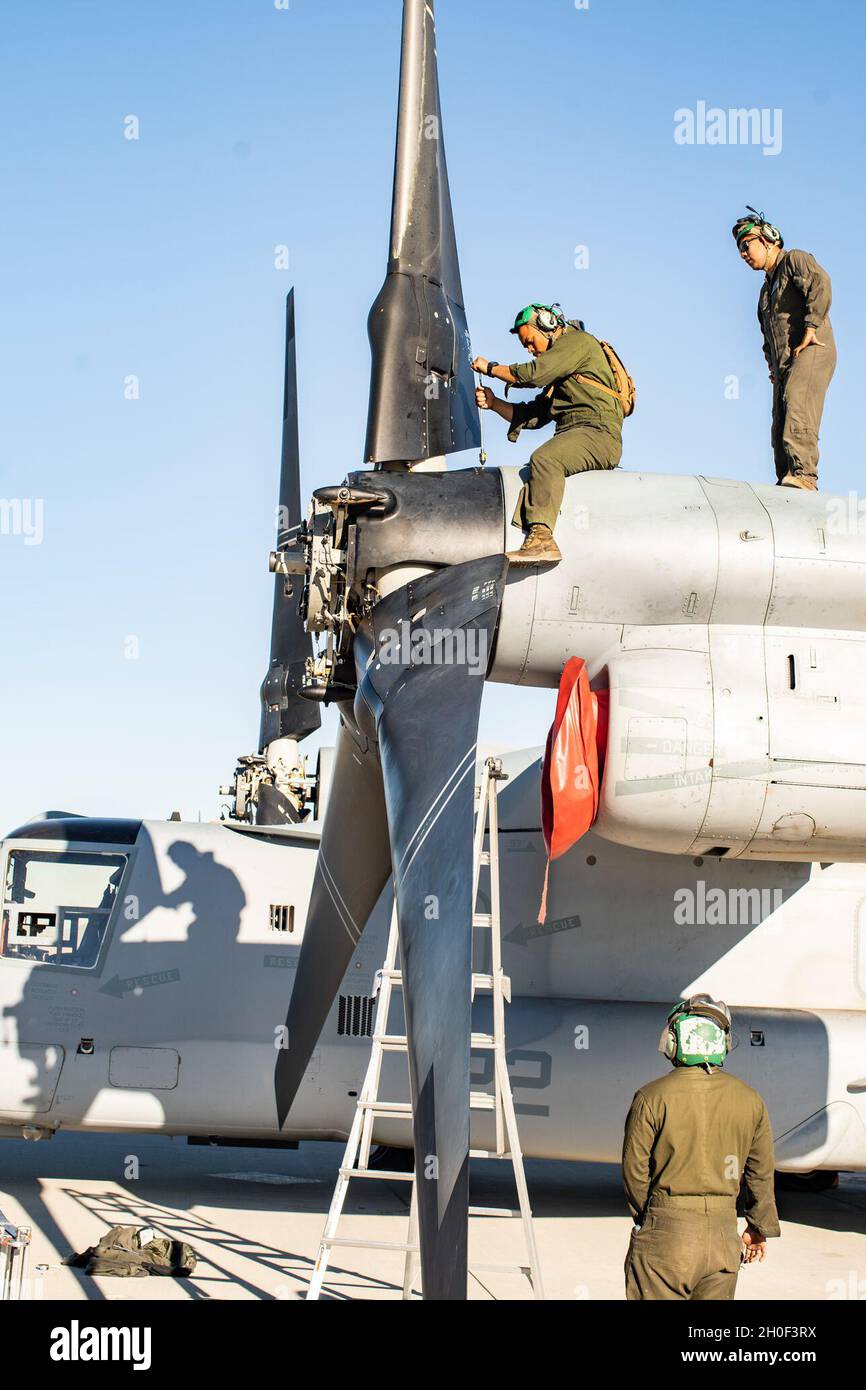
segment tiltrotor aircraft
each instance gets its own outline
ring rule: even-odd
[[[369,466],[318,492],[301,522],[293,302],[288,307],[281,499],[270,666],[264,682],[260,753],[239,760],[230,817],[216,825],[108,820],[52,813],[23,824],[2,842],[0,1125],[5,1136],[47,1137],[58,1129],[128,1130],[253,1143],[346,1137],[368,1058],[374,976],[384,956],[393,882],[399,923],[410,1075],[392,1058],[382,1091],[413,1098],[413,1134],[402,1119],[382,1119],[375,1136],[383,1145],[415,1145],[424,1297],[466,1297],[469,1092],[491,1082],[489,1055],[471,1055],[470,1029],[484,1029],[485,999],[470,1004],[472,829],[477,730],[484,680],[556,688],[568,657],[584,657],[594,689],[609,691],[609,726],[598,816],[591,831],[551,867],[547,923],[536,921],[547,856],[540,832],[539,749],[508,755],[500,808],[509,1063],[526,1155],[615,1162],[633,1089],[666,1066],[655,1046],[671,998],[704,989],[733,1004],[735,1046],[728,1065],[764,1093],[773,1123],[780,1169],[866,1169],[866,539],[828,528],[826,497],[712,477],[619,471],[570,480],[557,530],[564,558],[558,567],[508,570],[520,470],[445,466],[446,455],[479,449],[479,426],[444,151],[431,0],[405,0],[391,239],[386,280],[369,316],[373,374],[364,460]],[[338,705],[337,747],[309,778],[298,744],[320,724],[319,701]],[[435,660],[445,636],[459,635],[478,660]],[[490,1144],[489,1115],[472,1115],[472,1144]]]

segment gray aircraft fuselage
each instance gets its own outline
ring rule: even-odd
[[[367,1064],[375,973],[384,958],[391,895],[383,894],[350,964],[285,1130],[277,1130],[272,1067],[300,945],[318,843],[317,823],[273,834],[229,824],[104,822],[72,818],[33,822],[3,841],[3,954],[0,958],[0,1125],[5,1135],[43,1135],[60,1127],[254,1139],[343,1138]],[[737,861],[646,853],[590,834],[551,868],[548,922],[536,922],[546,859],[537,814],[540,765],[536,750],[505,759],[510,776],[500,796],[504,964],[513,981],[513,1003],[507,1012],[509,1064],[526,1154],[561,1159],[618,1160],[623,1119],[635,1088],[668,1066],[655,1050],[665,1012],[676,996],[705,988],[733,1005],[735,1048],[727,1065],[765,1095],[773,1123],[780,1168],[866,1168],[866,914],[866,867]],[[407,1099],[404,1058],[386,1059],[382,1095]],[[380,1142],[407,1143],[407,1125],[391,1120],[376,1130]],[[474,1058],[473,1086],[482,1090],[489,1080],[485,1053]],[[473,1118],[475,1143],[487,1144],[484,1113]],[[71,901],[75,894],[95,899],[112,874],[117,878],[97,904]],[[477,1028],[484,1028],[484,1003],[477,1003]],[[100,940],[85,944],[90,925]]]

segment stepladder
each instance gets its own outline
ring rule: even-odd
[[[408,1053],[406,1031],[388,1032],[395,992],[403,986],[399,960],[399,935],[395,905],[392,915],[385,958],[374,984],[375,1007],[370,1056],[305,1299],[317,1300],[322,1292],[334,1251],[342,1247],[403,1253],[402,1298],[412,1298],[420,1281],[419,1241],[414,1172],[370,1165],[377,1121],[412,1120],[412,1102],[383,1099],[380,1094],[384,1058],[390,1053]],[[502,966],[497,788],[507,778],[498,759],[486,758],[476,792],[477,805],[473,840],[471,914],[473,953],[471,980],[467,981],[473,1003],[482,994],[490,997],[490,1031],[471,1031],[471,1052],[492,1057],[488,1090],[469,1090],[469,1113],[487,1112],[484,1128],[492,1146],[470,1148],[470,1159],[493,1159],[511,1162],[518,1203],[516,1208],[469,1206],[469,1217],[521,1219],[526,1262],[513,1265],[481,1263],[474,1258],[484,1225],[470,1222],[470,1274],[518,1271],[527,1279],[534,1299],[544,1298],[531,1208],[507,1063],[506,1042],[506,1010],[511,998],[511,981]],[[391,1241],[341,1234],[340,1227],[351,1182],[376,1179],[410,1185],[408,1227],[405,1239]],[[477,910],[485,872],[488,879],[486,911]]]

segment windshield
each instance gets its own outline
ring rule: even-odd
[[[4,892],[2,923],[2,955],[58,965],[89,967],[95,966],[128,857],[120,854],[12,850],[8,855]]]

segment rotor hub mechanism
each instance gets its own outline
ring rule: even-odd
[[[502,483],[498,471],[471,469],[442,473],[352,473],[343,484],[317,489],[296,546],[284,554],[288,573],[305,573],[301,610],[307,631],[319,639],[318,649],[308,661],[302,693],[308,699],[329,701],[348,698],[355,685],[352,652],[355,634],[385,594],[419,576],[446,565],[460,564],[487,555],[503,553],[505,529]]]

